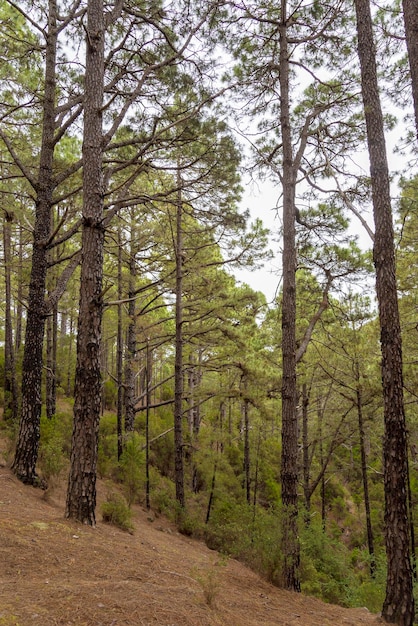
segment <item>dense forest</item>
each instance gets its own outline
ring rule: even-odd
[[[90,525],[96,524],[96,479],[109,480],[109,494],[102,517],[129,529],[130,507],[138,502],[175,520],[181,532],[205,539],[209,546],[240,559],[279,586],[347,606],[367,606],[389,623],[412,626],[416,576],[415,521],[418,511],[416,387],[417,337],[417,257],[418,1],[395,2],[292,0],[207,1],[87,0],[7,0],[0,5],[1,51],[0,81],[1,217],[1,341],[2,429],[10,440],[10,466],[20,481],[47,490],[59,474],[68,477],[65,517]],[[277,190],[276,227],[271,232],[245,208],[249,187],[259,183]],[[280,269],[273,303],[236,276],[262,266]]]

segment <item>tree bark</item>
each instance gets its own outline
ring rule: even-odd
[[[403,8],[405,31],[409,62],[415,118],[416,131],[418,140],[418,0],[403,0],[402,4]]]
[[[16,316],[15,337],[15,353],[18,353],[21,347],[22,341],[23,298],[23,251],[24,247],[23,236],[24,231],[22,225],[19,223],[19,233],[18,256],[17,283],[18,281],[17,294]]]
[[[117,267],[118,296],[117,317],[117,406],[117,451],[118,461],[121,458],[123,450],[123,410],[124,398],[123,375],[123,313],[122,300],[123,296],[122,273],[122,245],[121,226],[119,222],[117,231],[118,243],[117,258],[118,262]]]
[[[414,603],[410,554],[407,495],[407,439],[403,395],[402,348],[397,293],[395,266],[394,239],[388,167],[382,113],[378,85],[371,13],[369,0],[355,0],[358,40],[358,48],[361,70],[362,93],[366,124],[372,189],[375,235],[373,254],[376,276],[376,290],[378,299],[382,361],[381,367],[383,392],[385,433],[384,442],[385,535],[387,562],[386,594],[381,615],[386,621],[404,626],[412,626],[414,619]]]
[[[356,357],[355,365],[356,387],[356,402],[359,431],[359,438],[361,458],[361,466],[363,486],[366,520],[366,524],[368,543],[368,547],[370,559],[370,572],[372,577],[374,577],[376,568],[376,564],[374,548],[374,541],[373,530],[371,520],[371,511],[369,493],[367,469],[367,458],[365,446],[365,437],[363,413],[363,404],[362,391],[360,381],[359,361]]]
[[[145,444],[145,458],[146,480],[146,507],[148,511],[150,508],[150,431],[149,427],[150,411],[151,399],[150,374],[151,370],[152,356],[149,344],[149,340],[147,338],[146,351],[146,413],[145,436],[146,441]]]
[[[56,86],[57,24],[57,11],[56,0],[49,0],[48,30],[46,36],[45,86],[43,113],[42,138],[38,179],[36,187],[36,207],[31,269],[22,374],[22,395],[19,436],[12,468],[17,477],[27,484],[37,484],[36,464],[38,456],[40,433],[42,370],[43,364],[43,344],[46,314],[45,297],[48,254],[47,246],[51,230],[51,220],[53,196],[53,166]]]
[[[103,248],[104,243],[103,212],[103,193],[102,166],[103,156],[102,115],[104,84],[104,19],[103,0],[88,0],[87,12],[86,62],[83,145],[83,221],[81,279],[77,347],[77,358],[74,400],[74,419],[69,479],[67,493],[66,516],[86,524],[95,525],[96,488],[96,474],[99,424],[101,408],[101,374],[100,367],[102,304]]]
[[[282,437],[281,474],[283,517],[282,540],[283,562],[283,584],[286,589],[300,591],[299,569],[300,565],[300,547],[298,533],[298,507],[297,490],[298,480],[297,457],[298,428],[296,406],[296,284],[295,193],[296,177],[293,156],[290,121],[289,98],[289,56],[287,36],[287,0],[282,0],[281,24],[279,28],[280,40],[280,120],[283,156],[282,184],[283,192],[283,252],[282,256],[283,276],[282,319]]]
[[[56,398],[57,376],[57,342],[58,322],[57,318],[58,312],[55,305],[52,312],[48,318],[47,323],[47,334],[46,342],[47,346],[46,365],[46,375],[45,379],[46,385],[46,414],[48,419],[51,419],[56,412]]]
[[[251,491],[250,468],[250,453],[249,430],[249,403],[247,398],[244,398],[242,409],[243,415],[244,437],[244,480],[246,500],[247,504],[251,504]],[[246,385],[244,383],[244,389],[246,389]]]
[[[176,247],[175,251],[176,261],[176,288],[175,319],[175,381],[174,422],[175,471],[176,500],[183,509],[185,506],[184,480],[183,439],[183,387],[184,383],[183,378],[183,308],[182,301],[183,279],[183,245],[182,216],[183,212],[180,174],[178,172],[178,192],[176,212]]]
[[[303,461],[303,487],[305,500],[306,516],[306,523],[309,524],[310,522],[311,488],[310,483],[310,469],[309,446],[309,432],[308,415],[309,397],[306,383],[303,383],[302,388],[302,439]]]
[[[9,213],[5,211],[5,217],[3,225],[3,247],[5,278],[5,326],[4,357],[4,418],[14,423],[18,417],[18,398],[16,377],[12,322],[11,305],[11,225],[14,218],[13,213]]]
[[[135,247],[136,233],[133,216],[131,221],[129,273],[128,310],[129,321],[127,331],[126,354],[125,377],[124,409],[125,411],[125,433],[134,431],[135,413],[135,377],[134,366],[136,355],[136,315],[135,292],[135,278],[136,274],[135,253]]]

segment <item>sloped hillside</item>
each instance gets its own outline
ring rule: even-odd
[[[283,591],[272,586],[237,561],[226,559],[197,541],[180,535],[167,520],[154,517],[139,507],[135,509],[135,532],[131,535],[99,521],[94,530],[63,519],[65,487],[64,483],[49,494],[21,484],[4,464],[0,470],[0,626],[50,626],[54,625],[101,626],[279,626],[337,626],[350,625],[375,626],[382,621],[364,609],[346,609],[325,604],[315,599]],[[103,497],[105,486],[99,483],[99,499]]]

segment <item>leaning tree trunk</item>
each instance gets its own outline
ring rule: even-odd
[[[283,577],[283,587],[300,592],[299,568],[300,564],[300,548],[298,534],[298,502],[297,497],[298,475],[297,467],[298,441],[298,431],[296,406],[296,268],[295,201],[295,190],[296,178],[294,169],[290,122],[289,99],[289,54],[287,38],[287,0],[282,0],[282,24],[280,28],[280,121],[282,137],[283,163],[283,243],[282,264],[283,268],[282,313],[282,441],[281,474],[283,517],[282,531]]]
[[[102,129],[102,115],[104,84],[104,15],[103,0],[88,0],[87,13],[86,61],[83,148],[83,214],[82,255],[75,390],[74,395],[74,418],[70,468],[65,516],[90,525],[95,525],[96,488],[96,474],[99,424],[101,405],[101,381],[100,362],[102,307],[103,248],[104,243],[102,162],[103,158]]]
[[[398,308],[393,229],[389,179],[382,110],[379,95],[371,14],[369,0],[355,0],[357,20],[358,48],[361,70],[362,93],[366,123],[372,187],[375,234],[373,255],[376,274],[376,288],[379,310],[385,431],[384,444],[385,533],[387,560],[386,594],[381,615],[386,621],[404,626],[412,626],[414,619],[414,603],[410,554],[407,495],[407,437],[404,410],[401,333]]]
[[[46,38],[45,81],[42,134],[38,180],[36,187],[36,206],[31,269],[22,373],[22,392],[19,436],[12,468],[17,477],[27,484],[37,484],[36,466],[39,447],[40,432],[42,371],[43,365],[43,344],[46,314],[45,296],[48,261],[48,253],[47,246],[51,230],[51,220],[53,196],[53,165],[56,85],[57,25],[57,11],[56,0],[49,0],[48,30]]]

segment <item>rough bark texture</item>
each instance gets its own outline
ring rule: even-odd
[[[309,397],[306,383],[303,383],[302,390],[302,439],[303,461],[303,487],[305,500],[306,516],[307,523],[309,523],[309,517],[311,505],[310,470],[309,441],[309,432],[308,415]]]
[[[378,87],[371,15],[369,0],[356,0],[358,47],[361,70],[363,103],[365,112],[370,163],[375,227],[374,260],[376,275],[376,287],[379,309],[385,432],[384,441],[385,532],[387,562],[388,566],[386,592],[382,615],[386,621],[404,626],[412,626],[414,619],[414,601],[412,589],[412,571],[409,552],[409,535],[407,497],[407,441],[403,397],[402,354],[401,335],[398,309],[393,230],[388,169],[382,112]]]
[[[180,176],[178,176],[178,187],[179,189],[177,203],[176,228],[176,295],[175,318],[176,335],[175,340],[175,377],[174,422],[175,469],[175,475],[176,497],[177,501],[181,507],[185,507],[184,478],[183,439],[183,428],[182,424],[183,416],[183,325],[182,288],[183,280],[183,257],[182,208],[181,185]]]
[[[23,309],[23,287],[24,283],[23,276],[23,257],[24,243],[23,241],[24,231],[23,227],[20,223],[19,228],[18,260],[17,275],[17,300],[15,320],[15,353],[19,352],[22,342],[22,331]]]
[[[102,143],[102,118],[104,67],[104,17],[102,0],[89,0],[87,10],[87,23],[83,160],[83,220],[81,282],[80,294],[74,410],[74,420],[71,455],[71,463],[68,483],[66,516],[90,525],[95,525],[96,485],[96,474],[99,424],[101,408],[101,383],[100,360],[102,308],[102,288],[104,231],[102,223],[103,211],[103,192],[102,169],[103,152]]]
[[[282,137],[283,163],[283,253],[282,257],[283,273],[282,336],[282,364],[283,368],[282,389],[282,441],[281,474],[283,514],[283,582],[284,588],[300,591],[299,569],[300,561],[300,550],[297,526],[298,512],[297,489],[298,481],[297,460],[298,446],[298,431],[296,405],[296,257],[295,230],[295,187],[296,181],[291,136],[289,102],[289,56],[287,38],[286,11],[286,1],[282,0],[282,24],[280,28],[280,121]]]
[[[403,8],[405,30],[409,61],[414,105],[415,119],[417,138],[418,140],[418,0],[403,0],[402,4]]]
[[[136,314],[135,291],[136,264],[135,261],[135,230],[134,221],[132,218],[131,227],[131,241],[130,252],[129,273],[128,310],[129,322],[127,330],[126,351],[125,376],[124,408],[125,414],[125,433],[134,431],[135,413],[135,377],[134,366],[136,355]]]
[[[146,440],[145,455],[146,481],[146,507],[148,511],[150,508],[150,435],[150,430],[149,426],[150,418],[151,392],[150,383],[150,375],[152,368],[152,355],[149,344],[147,339],[146,352],[146,415],[145,436]]]
[[[52,312],[49,316],[47,323],[47,343],[46,374],[46,410],[47,418],[50,419],[56,414],[56,399],[57,377],[57,343],[58,321],[57,317],[58,311],[55,305]]]
[[[124,398],[123,387],[123,314],[122,299],[123,295],[122,272],[122,245],[121,226],[119,223],[118,228],[118,275],[117,279],[118,283],[118,303],[117,312],[118,316],[117,329],[117,449],[118,461],[121,458],[123,450],[123,402]]]
[[[53,165],[56,83],[57,23],[57,9],[55,0],[50,0],[49,5],[48,30],[46,38],[45,85],[42,136],[38,181],[36,191],[36,206],[32,258],[22,374],[22,393],[19,435],[12,469],[19,479],[28,484],[37,484],[36,465],[39,447],[41,406],[41,392],[43,357],[42,353],[46,315],[45,296],[47,268],[47,245],[51,229],[51,218],[53,195],[52,169]]]
[[[244,401],[242,409],[243,413],[244,431],[244,471],[245,491],[247,504],[250,505],[251,503],[251,491],[250,468],[250,443],[249,438],[250,434],[249,417],[249,402],[247,398],[244,398]]]
[[[355,362],[356,384],[356,399],[359,433],[359,438],[361,458],[361,465],[363,488],[366,519],[367,536],[368,542],[368,547],[370,558],[370,572],[372,576],[374,576],[376,567],[374,548],[374,541],[372,524],[371,519],[371,512],[368,481],[367,466],[367,458],[365,444],[365,437],[363,413],[363,405],[362,390],[360,382],[359,364],[357,359]]]
[[[4,415],[5,419],[14,422],[18,419],[18,398],[16,377],[12,326],[11,303],[11,225],[13,221],[13,214],[5,211],[5,217],[3,225],[3,249],[4,261],[5,283],[5,327],[4,332],[5,336],[4,345]]]

